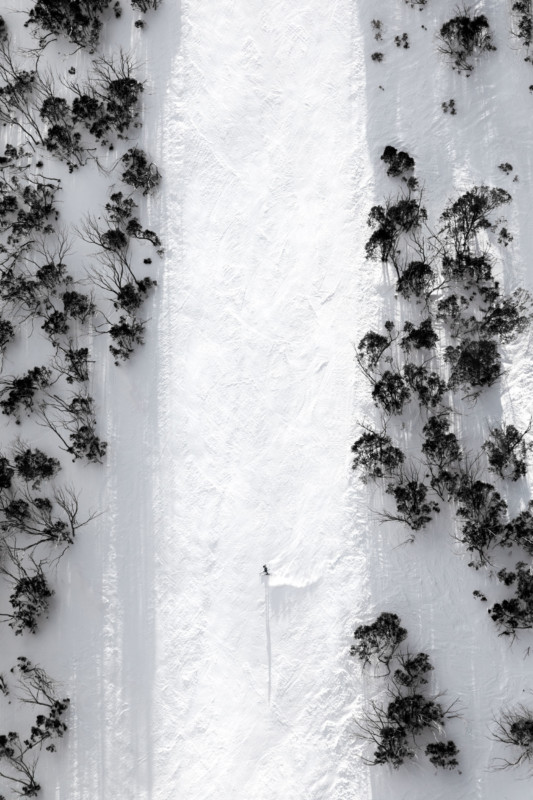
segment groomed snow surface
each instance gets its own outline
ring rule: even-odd
[[[514,240],[501,257],[503,287],[533,289],[533,231],[529,220],[533,174],[531,68],[509,30],[509,3],[487,0],[482,6],[494,29],[497,51],[482,59],[469,79],[455,74],[436,52],[435,32],[454,10],[455,2],[430,0],[422,13],[397,0],[222,0],[203,2],[165,0],[142,35],[132,40],[149,77],[142,140],[164,172],[164,186],[147,208],[150,227],[161,232],[166,247],[146,347],[118,370],[101,358],[99,380],[105,384],[103,437],[111,443],[104,471],[91,474],[92,508],[105,511],[82,535],[58,571],[58,608],[29,651],[67,686],[72,702],[68,737],[54,758],[42,757],[43,800],[494,800],[530,800],[527,771],[493,772],[489,763],[505,753],[489,736],[491,720],[503,706],[530,699],[533,638],[526,631],[510,647],[471,592],[495,587],[487,573],[467,569],[469,558],[453,538],[453,520],[447,513],[404,547],[408,532],[399,525],[381,525],[376,513],[384,499],[361,485],[351,471],[350,446],[361,422],[377,419],[368,385],[354,364],[354,342],[395,313],[393,279],[364,257],[368,208],[396,191],[378,158],[387,143],[413,154],[428,210],[434,219],[457,192],[482,183],[504,186],[514,197],[506,215]],[[348,652],[353,629],[385,610],[399,613],[413,649],[427,651],[433,664],[431,690],[458,700],[462,716],[445,727],[461,751],[461,773],[437,773],[423,757],[397,771],[364,765],[355,720],[383,684],[362,674]],[[507,376],[471,410],[478,429],[489,419],[528,424],[533,386],[529,335],[504,353]],[[383,20],[383,42],[374,42],[371,19]],[[393,36],[409,32],[410,49],[396,48]],[[441,103],[454,97],[458,115],[443,114]],[[510,177],[496,169],[505,160],[515,167]],[[370,60],[375,49],[385,53],[382,64]]]

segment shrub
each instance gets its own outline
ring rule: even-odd
[[[529,426],[523,433],[519,432],[515,426],[503,424],[499,427],[490,428],[490,438],[484,443],[483,448],[487,454],[489,465],[489,469],[497,474],[503,479],[507,478],[515,481],[526,474],[527,469],[526,456],[532,445],[525,442],[524,438],[529,431]]]
[[[103,57],[96,60],[93,72],[87,85],[83,87],[75,83],[68,84],[75,95],[72,105],[72,118],[74,123],[84,125],[91,134],[103,144],[109,144],[111,134],[116,134],[119,139],[125,139],[131,127],[139,127],[139,98],[144,89],[143,83],[135,79],[133,65],[128,56],[121,53],[118,58],[108,59]]]
[[[419,227],[421,223],[427,219],[427,212],[416,198],[399,198],[396,203],[387,203],[385,207],[381,206],[375,206],[371,208],[367,222],[370,227],[375,229],[365,246],[366,255],[367,259],[375,260],[377,255],[384,263],[395,255],[395,249],[401,232],[408,232]]]
[[[450,388],[454,389],[461,387],[466,389],[479,387],[490,386],[499,379],[502,373],[501,368],[501,357],[496,343],[491,339],[472,340],[466,339],[458,345],[445,347],[444,359],[451,365],[449,381]]]
[[[121,160],[126,168],[121,177],[123,181],[137,189],[142,189],[143,195],[146,195],[153,191],[160,183],[161,176],[155,164],[149,161],[145,153],[139,148],[135,147],[130,149],[122,156]]]
[[[20,420],[20,411],[22,407],[29,412],[33,411],[35,396],[39,390],[46,388],[51,384],[51,371],[47,368],[43,366],[31,369],[23,376],[2,380],[2,388],[0,388],[0,407],[3,414],[15,416],[18,423]]]
[[[21,562],[16,559],[17,575],[10,573],[7,568],[3,568],[3,572],[10,580],[13,590],[9,598],[9,602],[12,608],[12,612],[3,614],[15,634],[19,635],[26,631],[33,633],[37,632],[39,619],[47,614],[50,599],[54,593],[49,587],[41,565],[33,562],[34,568],[31,572],[26,570]]]
[[[407,300],[413,295],[418,298],[428,293],[433,286],[435,279],[435,275],[430,265],[423,261],[410,261],[400,272],[397,283],[397,292]]]
[[[350,654],[359,659],[364,667],[378,663],[385,666],[389,673],[389,665],[397,649],[407,635],[407,630],[400,626],[401,619],[395,614],[388,612],[382,612],[372,624],[357,627],[354,633],[355,644],[351,645]]]
[[[389,477],[395,474],[404,461],[405,457],[401,450],[392,444],[392,440],[386,434],[367,429],[360,438],[355,441],[351,449],[354,454],[352,469],[358,469],[362,471],[362,478],[363,482]]]
[[[502,635],[509,635],[514,636],[517,630],[533,628],[533,576],[530,569],[530,565],[523,562],[517,562],[514,571],[502,569],[497,574],[499,580],[506,586],[513,586],[515,593],[513,597],[505,599],[487,610],[492,619],[502,631]]]
[[[374,52],[371,56],[372,60],[379,63],[383,61],[384,55],[382,52]]]
[[[398,177],[413,170],[415,166],[415,161],[406,151],[399,151],[394,147],[390,145],[385,147],[381,159],[388,165],[387,174],[392,177]]]
[[[396,514],[383,513],[387,519],[401,521],[414,531],[418,531],[422,529],[432,520],[433,514],[441,511],[437,502],[427,499],[428,487],[417,479],[416,475],[408,475],[402,474],[398,483],[390,483],[386,489],[386,493],[394,497],[396,504]]]
[[[56,459],[48,456],[39,449],[26,448],[22,445],[19,445],[15,453],[14,460],[14,465],[18,476],[27,482],[32,484],[33,489],[39,488],[41,481],[51,479],[58,473],[61,468],[60,462]]]
[[[403,330],[405,334],[400,341],[400,347],[406,352],[410,352],[411,348],[420,349],[433,349],[438,341],[438,336],[434,330],[431,318],[427,318],[422,321],[418,327],[409,321],[405,322]]]
[[[430,417],[423,428],[424,440],[422,446],[422,452],[425,457],[425,462],[429,470],[431,477],[430,485],[437,493],[442,500],[447,500],[455,496],[460,478],[462,454],[456,435],[450,431],[450,422],[448,413],[443,413],[438,415]]]
[[[531,0],[516,0],[512,6],[512,13],[514,18],[516,30],[515,34],[522,42],[525,47],[530,47],[533,37],[533,15],[532,11]]]
[[[454,243],[457,254],[469,254],[469,249],[473,239],[479,231],[491,228],[490,214],[502,205],[509,203],[512,198],[508,192],[500,188],[480,186],[467,191],[445,209],[441,217],[444,224],[444,230]]]
[[[372,391],[372,397],[376,405],[380,405],[388,414],[398,414],[402,412],[404,404],[410,399],[411,395],[410,389],[401,374],[387,369],[383,374],[380,379],[375,382]]]
[[[459,752],[455,744],[451,739],[446,742],[436,742],[430,743],[426,746],[425,753],[431,763],[436,767],[440,767],[444,769],[454,769],[458,767],[459,763],[457,759]]]
[[[403,373],[406,382],[410,390],[416,393],[421,406],[428,408],[434,408],[439,405],[447,388],[445,381],[435,371],[430,371],[424,366],[419,366],[412,363],[407,363],[404,368]]]
[[[464,71],[468,74],[474,69],[472,59],[485,52],[497,50],[493,43],[489,23],[485,15],[472,16],[469,10],[464,8],[462,13],[444,23],[439,32],[439,51],[450,59],[453,65],[459,72]]]
[[[37,0],[35,6],[30,9],[25,26],[35,26],[41,46],[45,46],[52,38],[62,35],[78,46],[88,48],[90,52],[94,52],[98,44],[102,24],[101,15],[109,6],[113,0]],[[120,16],[119,2],[114,2],[115,16]]]
[[[119,365],[121,361],[129,360],[130,355],[135,351],[136,345],[144,345],[144,339],[145,323],[133,317],[128,318],[122,314],[118,322],[110,325],[108,332],[113,342],[109,347],[109,349],[115,360],[115,365]]]
[[[483,564],[487,561],[487,553],[490,548],[504,540],[505,534],[505,527],[504,516],[507,511],[507,505],[491,484],[476,479],[467,473],[462,473],[460,482],[456,491],[456,497],[459,503],[457,512],[458,516],[466,520],[461,530],[461,540],[466,546],[468,551],[476,553]]]
[[[504,759],[500,760],[500,768],[508,768],[517,766],[525,762],[531,762],[533,758],[533,712],[521,704],[513,708],[503,712],[496,722],[496,727],[493,736],[495,740],[514,749],[516,756],[514,760]]]
[[[402,667],[394,671],[393,679],[396,686],[414,690],[423,685],[427,684],[428,680],[425,676],[428,672],[432,671],[433,667],[430,662],[427,654],[423,653],[419,653],[415,656],[403,655],[399,656],[399,661]]]
[[[504,539],[502,543],[506,546],[517,545],[521,547],[531,556],[533,556],[533,501],[530,501],[527,508],[507,523],[505,530]]]
[[[365,374],[372,373],[378,366],[383,355],[391,345],[396,338],[393,334],[394,326],[393,322],[387,321],[384,326],[388,335],[379,334],[373,331],[366,333],[360,341],[357,347],[356,356],[357,361]]]
[[[144,13],[151,9],[156,10],[159,6],[163,0],[131,0],[131,4],[134,9],[137,9]]]

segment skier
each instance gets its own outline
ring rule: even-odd
[[[263,572],[262,574],[266,575],[270,575],[267,565],[263,565]]]

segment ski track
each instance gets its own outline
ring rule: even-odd
[[[351,3],[282,2],[221,3],[216,8],[187,3],[182,10],[183,51],[172,82],[183,87],[182,98],[163,148],[181,138],[183,158],[167,162],[166,184],[181,186],[181,200],[169,212],[169,232],[179,263],[170,258],[165,276],[162,349],[169,356],[160,422],[165,442],[161,472],[172,477],[159,499],[168,517],[156,543],[158,673],[154,703],[156,761],[154,797],[221,798],[349,798],[369,796],[368,777],[353,757],[352,709],[361,690],[345,656],[351,619],[367,595],[364,556],[359,552],[349,496],[348,444],[352,426],[353,388],[353,321],[362,288],[355,265],[362,260],[359,230],[366,209],[361,194],[369,179],[367,152],[354,148],[358,130],[364,129],[363,61],[353,57],[360,36]],[[273,575],[261,578],[261,564],[268,563]],[[181,234],[171,223],[180,217]],[[364,507],[354,520],[365,520]]]

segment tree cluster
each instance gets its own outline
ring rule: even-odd
[[[361,737],[371,743],[375,747],[372,759],[367,762],[373,765],[389,765],[396,769],[415,756],[417,751],[421,747],[420,738],[431,734],[434,738],[443,732],[445,720],[457,716],[453,711],[454,704],[444,707],[437,696],[427,693],[428,673],[434,670],[426,653],[411,654],[407,651],[399,652],[400,647],[407,637],[407,630],[401,626],[398,615],[383,611],[372,624],[358,627],[354,632],[355,644],[351,646],[351,654],[361,662],[363,667],[379,664],[386,670],[385,676],[389,678],[387,693],[388,701],[383,706],[373,701],[365,716],[358,724]],[[434,766],[449,770],[458,767],[458,749],[453,741],[426,741],[425,754]]]

